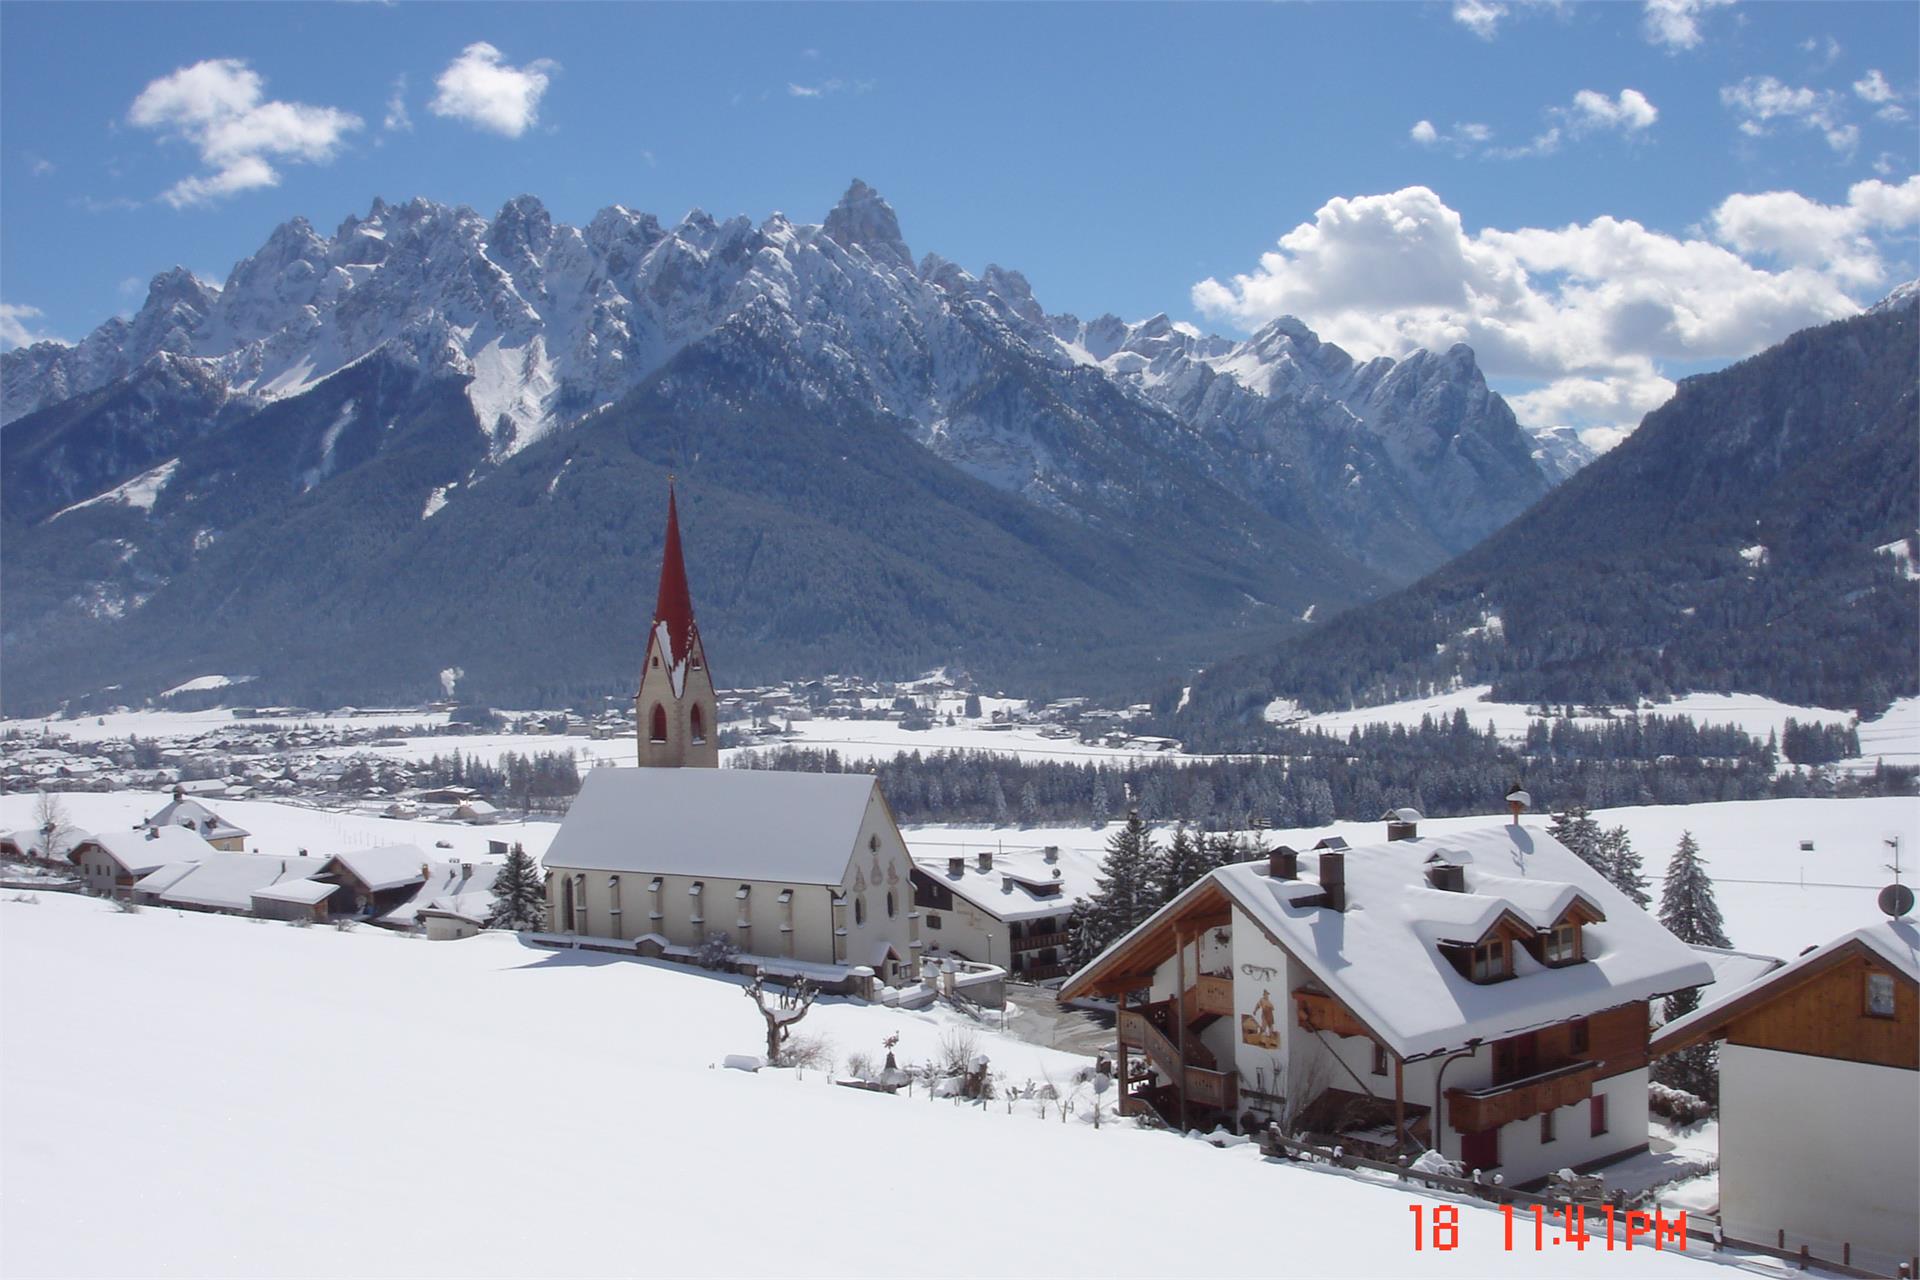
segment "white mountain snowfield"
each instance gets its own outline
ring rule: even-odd
[[[8,1087],[0,1097],[0,1270],[10,1275],[234,1276],[631,1274],[1168,1276],[1192,1274],[1199,1248],[1207,1275],[1420,1276],[1709,1276],[1736,1260],[1703,1252],[1507,1249],[1498,1213],[1460,1204],[1457,1249],[1414,1253],[1410,1205],[1440,1202],[1392,1184],[1264,1162],[1250,1145],[1226,1148],[1121,1124],[1059,1123],[1056,1116],[836,1088],[824,1072],[722,1070],[723,1057],[761,1048],[762,1023],[734,981],[660,964],[531,948],[504,934],[448,943],[161,910],[122,915],[103,901],[43,894],[36,903],[0,900],[0,1048]],[[835,1055],[880,1054],[882,1038],[898,1032],[903,1061],[931,1058],[958,1017],[822,1001],[797,1032],[829,1036]],[[1003,1079],[1064,1078],[1085,1060],[980,1031],[977,1042]],[[1142,1214],[1142,1188],[1168,1185],[1220,1227],[1202,1242]]]

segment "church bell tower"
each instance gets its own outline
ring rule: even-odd
[[[670,478],[668,517],[656,606],[635,702],[638,758],[640,767],[718,767],[718,758],[715,692],[695,620],[682,552],[673,482]]]

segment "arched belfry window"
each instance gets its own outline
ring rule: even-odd
[[[692,741],[696,743],[703,743],[705,739],[704,713],[700,704],[696,702],[691,709],[690,727]]]
[[[650,740],[657,743],[667,741],[667,716],[663,705],[656,703],[651,713],[651,719]]]

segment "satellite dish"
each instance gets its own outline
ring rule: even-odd
[[[1912,910],[1915,902],[1914,890],[1904,884],[1896,883],[1883,888],[1878,896],[1878,905],[1887,916],[1894,918],[1903,917]]]

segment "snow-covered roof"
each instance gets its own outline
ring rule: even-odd
[[[182,862],[163,865],[137,880],[133,886],[135,892],[149,894],[158,894],[169,888],[197,867],[198,863]]]
[[[492,885],[500,870],[499,863],[466,864],[452,862],[430,863],[428,875],[412,898],[378,918],[377,923],[402,926],[415,924],[423,911],[433,909],[483,921],[491,913],[493,901]]]
[[[927,877],[1002,921],[1037,919],[1066,913],[1076,900],[1091,896],[1097,889],[1101,859],[1099,854],[1061,846],[1055,861],[1048,861],[1043,849],[996,851],[991,869],[980,870],[977,852],[967,852],[960,875],[950,873],[951,859],[962,855],[957,848],[951,855],[932,851],[929,845],[914,850],[915,865]],[[1058,893],[1044,893],[1039,890],[1054,884],[1060,885]]]
[[[1735,950],[1696,945],[1692,948],[1713,968],[1714,982],[1700,991],[1701,1007],[1715,1003],[1737,993],[1758,979],[1781,967],[1785,962],[1780,958]]]
[[[296,879],[281,882],[252,892],[252,899],[311,905],[322,901],[340,889],[339,885],[307,879]]]
[[[1654,1038],[1651,1051],[1658,1057],[1712,1037],[1715,1031],[1751,1008],[1837,962],[1856,945],[1869,950],[1909,980],[1920,984],[1920,925],[1910,919],[1888,920],[1853,931],[1808,951],[1716,1003],[1706,1004],[1659,1029]]]
[[[147,830],[97,832],[89,841],[106,851],[132,874],[145,875],[169,863],[200,862],[216,852],[208,842],[194,831],[182,826],[168,826]]]
[[[1399,1056],[1415,1058],[1476,1041],[1487,1042],[1711,981],[1709,965],[1564,846],[1541,830],[1506,823],[1475,830],[1351,847],[1344,851],[1346,910],[1323,904],[1318,850],[1299,854],[1299,880],[1272,879],[1265,860],[1217,869],[1095,960],[1068,984],[1072,988],[1164,915],[1180,912],[1201,894],[1222,891]],[[1551,923],[1578,897],[1605,918],[1585,926],[1582,963],[1548,968],[1519,946],[1513,949],[1513,978],[1481,985],[1464,976],[1440,949],[1440,942],[1472,941],[1507,913],[1539,929]],[[1435,857],[1463,868],[1464,893],[1430,888],[1427,872]]]
[[[867,806],[877,784],[871,775],[691,768],[591,770],[542,861],[546,867],[839,885],[853,856]]]
[[[154,827],[188,827],[209,840],[247,837],[249,832],[227,821],[200,802],[188,796],[171,801],[147,819],[144,825]]]
[[[290,881],[300,881],[320,870],[322,863],[319,859],[215,851],[181,875],[164,884],[148,884],[167,875],[173,868],[162,868],[158,874],[142,880],[135,888],[143,892],[155,893],[164,904],[232,910],[247,910],[256,891]]]
[[[330,860],[329,871],[334,863],[365,885],[370,893],[422,883],[427,877],[425,869],[429,861],[427,855],[415,845],[401,844],[335,853]]]

